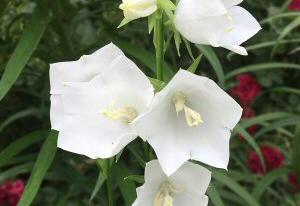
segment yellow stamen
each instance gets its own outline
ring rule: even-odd
[[[159,189],[155,197],[153,202],[153,206],[173,206],[173,196],[174,194],[178,194],[184,192],[184,189],[180,188],[180,189],[174,187],[171,182],[166,181],[161,184]]]
[[[107,109],[105,109],[100,113],[102,114],[108,118],[112,120],[118,120],[128,124],[132,122],[137,116],[137,112],[134,108],[130,107],[127,107],[115,109],[112,107],[116,104],[115,103],[113,100],[110,105]]]
[[[233,20],[232,16],[228,13],[227,12],[226,17],[229,23],[229,27],[224,30],[226,32],[232,32],[233,30]]]
[[[200,114],[194,110],[187,106],[186,107],[186,103],[187,97],[181,92],[177,92],[173,95],[172,100],[173,102],[178,116],[179,112],[184,111],[185,115],[186,123],[187,121],[188,126],[193,127],[199,126],[202,122],[203,124],[203,120]]]

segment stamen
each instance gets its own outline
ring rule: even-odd
[[[108,118],[112,120],[118,120],[128,124],[132,122],[137,116],[137,112],[134,108],[130,107],[126,107],[117,109],[115,109],[112,107],[116,104],[115,103],[113,100],[110,105],[107,109],[105,109],[100,113],[102,114]]]
[[[178,188],[174,187],[171,182],[167,181],[161,184],[159,189],[155,197],[153,202],[153,206],[173,206],[173,196],[174,194],[178,194],[184,192],[184,189],[182,188]]]
[[[177,92],[173,95],[172,100],[172,101],[174,104],[177,114],[177,116],[179,112],[184,111],[185,113],[185,118],[188,125],[188,126],[193,127],[199,126],[202,122],[203,124],[203,120],[200,114],[186,105],[185,102],[186,104],[187,97],[181,92]]]
[[[226,32],[232,32],[233,30],[233,20],[232,16],[228,13],[227,12],[226,17],[229,23],[229,27],[224,30]]]

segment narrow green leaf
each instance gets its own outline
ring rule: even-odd
[[[125,201],[125,205],[127,206],[131,206],[133,202],[136,198],[136,188],[134,182],[130,181],[125,181],[125,178],[130,174],[128,170],[124,165],[120,164],[115,164],[114,171],[115,177],[119,188]]]
[[[196,58],[192,65],[190,65],[190,66],[187,70],[192,73],[195,73],[203,56],[203,54],[201,54],[197,57],[199,58]]]
[[[1,17],[7,6],[10,1],[8,0],[1,0],[0,3],[0,17]]]
[[[252,147],[259,157],[263,167],[263,168],[265,172],[265,162],[261,151],[260,148],[253,137],[243,128],[238,125],[235,128],[236,132],[242,135],[244,139],[248,142],[251,147]]]
[[[176,7],[174,3],[172,1],[168,0],[157,0],[157,2],[158,6],[164,10],[171,10],[171,11],[176,9]]]
[[[223,88],[225,87],[225,77],[224,73],[223,68],[217,56],[214,51],[210,46],[202,45],[197,45],[197,47],[201,50],[205,57],[206,57],[213,68],[217,76],[219,85]]]
[[[272,23],[273,20],[284,18],[287,18],[300,16],[300,13],[298,12],[284,12],[286,13],[281,13],[267,18],[260,21],[261,26],[262,25],[268,23]]]
[[[105,179],[106,179],[102,173],[103,172],[99,172],[98,178],[96,182],[95,186],[89,200],[90,203],[95,197],[100,190],[105,181]]]
[[[33,164],[34,163],[30,162],[28,163],[24,163],[24,164],[13,167],[5,171],[0,173],[0,182],[4,182],[3,181],[16,176],[17,175],[27,173],[31,171]]]
[[[42,37],[50,19],[47,11],[41,6],[37,6],[35,11],[28,24],[17,46],[7,64],[4,72],[1,79],[0,84],[0,102],[8,92],[15,82],[38,45]],[[41,3],[37,5],[42,5]]]
[[[140,184],[144,184],[144,176],[140,175],[131,175],[126,177],[123,179],[127,181],[128,180],[136,182]]]
[[[279,45],[280,40],[284,39],[287,35],[291,33],[291,31],[299,27],[300,25],[300,16],[296,18],[293,21],[285,27],[283,31],[282,31],[277,39],[277,43],[275,44],[271,53],[271,57],[272,59],[275,54]]]
[[[254,136],[257,138],[269,132],[273,131],[277,131],[279,128],[288,126],[293,125],[297,125],[300,121],[300,117],[298,116],[293,116],[291,117],[279,120],[275,122],[260,129]]]
[[[211,201],[214,205],[215,206],[225,206],[221,198],[219,193],[213,184],[214,183],[210,183],[210,185],[207,191],[207,193]]]
[[[12,158],[33,144],[43,139],[47,133],[46,131],[37,131],[32,133],[31,133],[20,138],[15,141],[1,151],[0,156],[0,167],[5,164]]]
[[[271,184],[283,175],[287,174],[289,171],[289,169],[287,168],[280,168],[275,170],[274,170],[270,172],[261,179],[260,181],[255,187],[252,193],[253,197],[257,200],[261,199],[260,198],[263,194],[270,186]]]
[[[260,204],[256,201],[254,197],[241,186],[233,179],[222,173],[216,170],[214,170],[212,174],[213,177],[219,182],[225,185],[234,192],[240,197],[250,206],[259,206]]]
[[[151,83],[153,86],[156,92],[158,92],[162,90],[165,86],[166,84],[164,82],[157,79],[151,78],[149,76],[149,81],[150,79]]]
[[[27,183],[23,194],[21,199],[18,204],[18,206],[26,206],[33,205],[30,203],[32,203],[39,189],[43,179],[47,171],[51,165],[56,153],[57,149],[57,141],[58,133],[55,131],[51,131],[48,136],[39,154],[36,162],[34,166],[30,177]]]
[[[298,95],[300,95],[300,89],[298,89],[287,87],[278,87],[270,89],[269,93],[270,92],[275,92],[284,93],[288,93]]]
[[[279,69],[292,69],[299,70],[300,72],[300,65],[298,64],[283,63],[277,62],[273,62],[269,63],[255,64],[243,67],[238,68],[226,74],[225,79],[227,80],[239,74],[250,72],[261,71]]]
[[[298,124],[296,128],[294,140],[292,150],[292,165],[295,171],[300,175],[300,148],[299,150],[300,146],[300,124]]]

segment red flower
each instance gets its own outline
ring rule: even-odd
[[[254,100],[261,92],[261,87],[260,85],[254,77],[248,74],[244,74],[236,76],[236,80],[238,81],[238,85],[232,88],[229,92],[231,95],[238,98],[240,103],[243,105],[250,105]]]
[[[256,116],[256,112],[252,109],[249,107],[245,107],[243,110],[242,118],[247,119],[248,119],[252,118]],[[255,134],[258,128],[258,125],[254,124],[256,125],[251,125],[251,126],[247,128],[247,130],[251,135]],[[243,136],[239,134],[238,136],[240,140],[244,140],[244,137]]]
[[[266,172],[276,169],[282,166],[284,162],[284,156],[278,148],[276,148],[268,146],[261,146],[260,148],[264,159],[265,161],[266,168]],[[252,172],[253,172],[260,175],[264,174],[265,172],[261,163],[258,155],[254,151],[250,151],[248,158],[248,164]]]
[[[2,184],[0,188],[0,205],[15,206],[16,206],[21,197],[24,190],[24,182],[21,180],[17,180],[17,181],[10,182],[12,181],[7,181]]]
[[[300,11],[300,0],[294,0],[290,3],[289,8],[289,10]]]
[[[300,183],[296,172],[291,172],[288,176],[288,180],[292,187],[293,192],[295,192],[295,193],[299,191],[300,189]]]

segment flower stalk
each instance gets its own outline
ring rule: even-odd
[[[163,17],[163,13],[162,9],[158,9],[156,13],[155,35],[155,39],[156,55],[156,71],[157,79],[163,81],[163,71],[164,53],[164,32]]]

